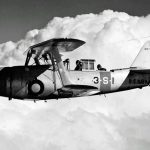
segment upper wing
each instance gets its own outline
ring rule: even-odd
[[[85,43],[84,41],[76,39],[59,38],[58,38],[56,39],[51,39],[37,44],[30,47],[32,49],[34,49],[38,51],[41,49],[49,47],[50,49],[52,46],[56,46],[61,48],[61,50],[60,48],[61,52],[71,51],[79,47]]]
[[[45,41],[41,43],[39,43],[30,47],[31,51],[37,55],[38,55],[38,57],[40,56],[43,51],[43,53],[45,52],[49,52],[53,50],[53,47],[57,47],[61,53],[62,52],[74,51],[72,50],[76,49],[85,43],[86,42],[76,39],[65,39],[62,38],[58,39],[53,39]]]
[[[49,53],[55,50],[56,46],[60,53],[61,52],[65,52],[74,51],[72,50],[76,49],[84,44],[85,42],[81,40],[77,39],[72,39],[62,38],[59,38],[55,39],[51,39],[34,45],[29,47],[26,61],[25,65],[26,64],[28,64],[31,56],[35,58],[36,57],[37,59],[41,57],[43,54],[48,53]]]

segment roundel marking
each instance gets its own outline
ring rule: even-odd
[[[44,84],[39,80],[32,80],[34,81],[29,82],[28,87],[28,91],[30,95],[32,95],[36,96],[42,94],[44,90]]]

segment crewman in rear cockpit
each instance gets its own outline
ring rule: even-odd
[[[97,66],[98,71],[99,70],[106,71],[106,68],[103,68],[99,63]]]

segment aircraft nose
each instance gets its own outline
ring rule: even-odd
[[[7,68],[9,67],[0,67],[0,96],[9,96],[7,95],[8,93],[8,89],[10,88],[8,88],[10,84],[7,83],[10,83],[9,80],[10,82],[9,78],[9,74],[11,73],[9,73]]]

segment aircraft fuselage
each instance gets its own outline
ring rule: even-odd
[[[10,97],[9,99],[13,98],[20,99],[32,99],[30,100],[39,99],[55,99],[60,98],[77,97],[83,93],[86,93],[86,90],[76,89],[64,90],[62,80],[58,72],[51,70],[49,65],[42,65],[40,66],[26,66],[28,67],[23,66],[7,67],[1,68],[0,73],[0,96]],[[92,86],[96,88],[94,95],[98,94],[102,94],[115,92],[132,89],[137,88],[141,88],[149,85],[150,81],[150,72],[142,73],[144,72],[135,72],[129,69],[116,70],[108,71],[67,71],[70,77],[71,81],[77,85],[87,85]],[[91,95],[88,93],[84,95]]]

